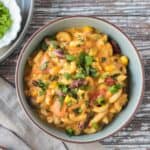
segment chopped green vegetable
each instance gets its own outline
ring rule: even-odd
[[[82,113],[82,109],[81,108],[77,108],[73,110],[76,114],[81,114]]]
[[[62,88],[62,92],[65,93],[69,92],[68,91],[68,87],[67,86],[63,86]]]
[[[85,69],[86,75],[90,75],[90,69],[91,67],[90,66],[86,66]]]
[[[69,90],[68,86],[63,84],[59,83],[58,86],[61,91],[65,94],[69,91]]]
[[[78,65],[84,68],[85,66],[89,66],[92,65],[93,59],[93,57],[84,52],[81,52],[79,56],[78,63]]]
[[[36,80],[32,82],[33,85],[38,87],[42,89],[44,91],[46,91],[48,87],[49,84],[48,83],[44,83],[41,79],[37,80],[36,82]]]
[[[77,58],[75,56],[67,54],[66,56],[66,60],[70,62],[75,60]]]
[[[122,88],[122,85],[121,84],[118,84],[114,85],[109,88],[109,90],[112,94],[116,94],[114,93],[118,92],[118,90]]]
[[[58,42],[54,40],[51,40],[50,42],[50,46],[54,48],[58,48]]]
[[[98,123],[94,122],[93,124],[92,122],[92,127],[97,130],[99,129],[99,127]]]
[[[86,75],[82,72],[80,72],[75,75],[75,79],[82,79],[86,77]]]
[[[43,96],[46,92],[45,90],[41,90],[40,92],[39,90],[39,96]]]
[[[104,97],[100,97],[96,99],[96,103],[101,106],[105,104],[105,100]]]
[[[11,16],[9,10],[4,6],[2,2],[0,2],[0,40],[10,28],[13,22],[11,18]]]
[[[49,63],[47,60],[46,62],[42,64],[40,68],[41,70],[45,70],[48,66],[48,62]]]
[[[77,78],[85,78],[86,76],[90,76],[95,78],[99,76],[99,75],[98,71],[94,68],[92,66],[93,61],[93,57],[88,55],[87,53],[83,52],[81,52],[79,56],[78,62],[77,63],[81,71],[79,72],[82,72],[78,75],[79,77]]]
[[[104,79],[110,76],[111,75],[107,72],[104,72],[106,73],[101,74],[100,78]]]
[[[65,97],[63,96],[59,96],[59,100],[61,104],[62,105],[64,101]]]
[[[88,55],[84,52],[81,52],[79,56],[78,63],[79,66],[81,67],[85,67],[85,56],[86,56]]]
[[[67,104],[68,107],[72,105],[72,101],[69,101]]]
[[[72,75],[71,77],[71,74],[67,73],[64,73],[64,77],[68,80],[71,79]]]
[[[73,136],[74,134],[74,130],[71,128],[67,128],[66,130],[66,134],[70,136]]]
[[[99,74],[97,70],[95,68],[91,67],[90,70],[90,76],[94,77],[95,78],[99,76]]]
[[[91,56],[87,56],[89,55],[85,56],[85,62],[87,66],[93,65],[92,64],[93,60],[93,57]]]
[[[76,88],[72,89],[70,89],[69,94],[71,96],[76,99],[78,98],[77,91],[79,90]]]
[[[58,78],[58,76],[51,76],[50,79],[52,81],[59,79]]]

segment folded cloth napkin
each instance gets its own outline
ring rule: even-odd
[[[90,149],[97,150],[104,150],[104,148],[100,143],[84,144],[73,144],[65,142],[63,142],[52,137],[46,134],[41,130],[34,125],[26,116],[22,110],[18,102],[15,90],[13,87],[1,78],[0,79],[0,148],[3,147],[13,150],[65,150],[77,150],[75,149],[82,150],[92,150]]]

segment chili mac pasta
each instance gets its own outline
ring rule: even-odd
[[[24,79],[25,86],[24,90],[29,102],[35,109],[41,118],[47,122],[65,130],[68,135],[92,134],[102,129],[105,125],[109,124],[112,120],[122,109],[128,100],[127,89],[127,70],[128,60],[127,56],[122,55],[119,47],[116,42],[110,39],[106,34],[99,32],[92,27],[85,26],[78,28],[70,28],[60,32],[51,37],[45,37],[34,53],[30,57],[26,65]]]

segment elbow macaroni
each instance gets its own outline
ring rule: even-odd
[[[54,39],[47,37],[45,39],[46,43],[42,43],[40,47],[29,59],[26,65],[24,77],[25,85],[25,93],[29,100],[32,99],[33,105],[40,117],[48,123],[53,124],[59,128],[70,129],[75,135],[84,134],[92,134],[102,129],[106,125],[110,123],[117,113],[118,114],[123,108],[128,101],[127,88],[127,81],[128,77],[127,73],[128,57],[120,54],[113,54],[113,50],[114,48],[106,34],[97,32],[93,27],[86,26],[79,28],[71,28],[60,32],[55,35]],[[46,51],[43,45],[46,44]]]

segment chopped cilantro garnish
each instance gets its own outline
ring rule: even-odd
[[[75,56],[67,54],[66,56],[66,60],[70,62],[75,60],[77,58]]]
[[[84,73],[80,72],[75,75],[75,79],[81,79],[86,77]]]
[[[36,80],[32,82],[33,85],[38,87],[42,89],[44,91],[46,91],[48,87],[49,84],[48,83],[44,83],[41,79],[37,80],[36,82]]]
[[[116,94],[114,93],[118,92],[118,90],[122,88],[122,85],[121,84],[118,84],[114,85],[109,88],[109,90],[112,94]]]
[[[99,130],[99,126],[98,123],[94,122],[93,124],[92,122],[92,127],[97,130],[98,128]]]
[[[77,108],[73,110],[74,112],[74,113],[78,114],[82,113],[82,109],[80,108],[81,107]]]
[[[87,56],[89,55],[85,56],[85,63],[87,66],[92,65],[93,59],[93,57],[91,56]]]
[[[48,66],[48,62],[49,63],[47,60],[46,62],[42,64],[40,68],[41,70],[45,70]]]
[[[83,52],[81,52],[79,56],[78,61],[77,63],[81,71],[79,72],[81,73],[76,76],[79,78],[83,78],[87,76],[90,76],[95,78],[99,76],[99,75],[98,71],[94,68],[92,66],[93,61],[93,57],[88,55],[87,53]]]
[[[66,130],[66,134],[70,136],[73,136],[74,134],[74,130],[71,128],[67,128]]]
[[[51,76],[50,79],[52,81],[59,79],[58,78],[58,76]]]
[[[39,92],[39,96],[41,96],[45,94],[47,92],[43,90],[40,90]]]
[[[71,74],[67,73],[64,73],[64,77],[68,80],[71,79],[72,75],[71,77]]]
[[[65,96],[64,98],[64,96],[59,96],[59,100],[61,104],[62,105],[64,101]]]
[[[79,56],[78,63],[79,66],[81,67],[85,67],[85,56],[86,56],[88,55],[84,52],[81,52]]]
[[[100,97],[96,99],[96,103],[101,106],[105,104],[105,100],[104,97]]]
[[[76,88],[72,89],[70,89],[69,94],[71,96],[76,99],[78,98],[77,91],[79,90]]]
[[[54,40],[50,40],[50,46],[53,48],[58,48],[58,42]]]
[[[63,84],[59,83],[58,86],[61,91],[65,94],[69,91],[69,90],[68,86]]]
[[[99,74],[97,70],[95,68],[91,67],[90,68],[90,74],[89,75],[95,78],[99,76]]]

